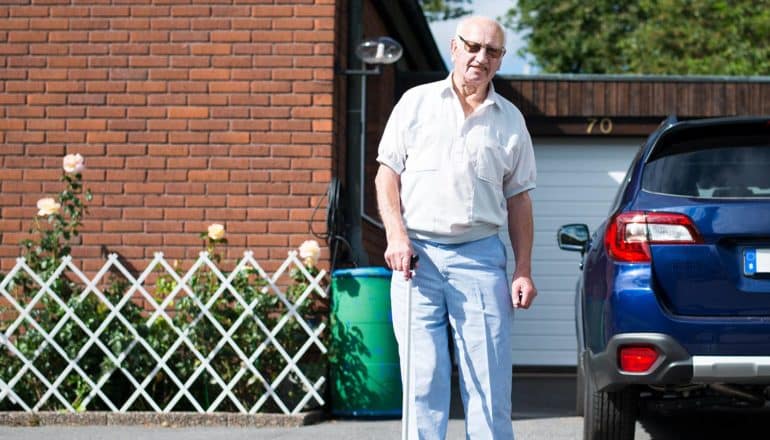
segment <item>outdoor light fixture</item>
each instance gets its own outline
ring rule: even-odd
[[[366,75],[381,75],[381,65],[392,64],[398,61],[403,56],[403,49],[400,43],[386,35],[377,38],[367,39],[359,43],[355,50],[355,55],[365,64],[361,70],[344,70],[344,74],[361,76],[360,110],[360,212],[361,217],[376,225],[383,226],[380,222],[365,213],[364,196],[365,192],[363,188],[365,175],[366,131],[366,123],[367,119],[366,110]],[[366,65],[374,65],[374,69],[368,69]]]
[[[403,53],[403,47],[396,41],[389,37],[384,36],[374,39],[368,39],[361,42],[356,49],[356,56],[365,63],[378,65],[385,64],[391,64],[397,62],[401,57]]]

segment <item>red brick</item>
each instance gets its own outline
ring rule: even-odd
[[[209,117],[209,109],[204,107],[170,107],[168,110],[168,118],[183,118],[187,119],[198,118],[205,118]]]
[[[126,114],[126,107],[88,107],[88,118],[106,118],[111,119],[120,118],[124,118]]]
[[[76,19],[70,19],[65,21],[69,26],[70,29],[75,30],[106,30],[110,28],[110,21],[107,19],[80,19],[74,18]],[[43,21],[51,21],[49,20],[40,20]],[[93,42],[93,34],[91,37]],[[46,24],[41,24],[44,26]]]
[[[204,217],[204,210],[197,208],[174,208],[172,209],[163,209],[164,220],[202,220]]]
[[[83,31],[55,31],[48,34],[48,41],[53,42],[59,42],[63,43],[70,42],[88,42],[88,33]]]
[[[171,16],[194,17],[206,17],[211,15],[211,10],[209,7],[201,6],[172,6],[171,9]]]
[[[290,17],[294,15],[294,8],[291,6],[273,6],[260,5],[252,7],[252,16],[260,16],[273,18],[276,17]]]
[[[225,182],[229,181],[229,172],[226,170],[190,170],[188,174],[188,178],[189,182]]]
[[[190,80],[228,80],[230,77],[230,73],[231,73],[229,69],[190,69]]]
[[[29,107],[11,107],[7,108],[7,117],[16,118],[43,118],[45,115],[45,108],[37,106],[33,107],[31,106]],[[54,110],[49,108],[49,118],[51,115],[51,110]],[[69,109],[75,114],[76,110]]]
[[[186,130],[188,124],[187,120],[170,120],[159,119],[155,120],[148,120],[148,128],[150,131],[157,130],[168,131],[166,130],[179,131]]]
[[[25,119],[0,119],[0,130],[23,130],[25,126]]]
[[[150,107],[132,107],[127,109],[127,114],[129,118],[144,118],[148,119],[165,118],[166,116],[166,108]]]
[[[47,41],[47,35],[45,32],[33,31],[9,31],[7,37],[7,41],[10,43],[26,43],[43,42]]]
[[[225,132],[223,133],[211,133],[210,138],[210,142],[215,143],[235,144],[239,143],[242,144],[249,143],[250,137],[248,132]]]
[[[34,119],[27,122],[27,130],[65,130],[65,120],[44,119],[38,120]]]
[[[271,20],[267,18],[233,18],[231,24],[233,29],[246,29],[250,30],[255,29],[271,29]]]
[[[187,181],[187,170],[151,170],[148,173],[148,181],[166,182],[173,181],[182,182]]]
[[[249,31],[215,31],[211,33],[211,42],[249,42],[251,39],[251,35]]]
[[[169,134],[169,142],[173,144],[208,143],[208,133],[194,132],[173,132]]]
[[[80,143],[85,142],[85,133],[83,132],[79,133],[75,132],[62,132],[46,131],[46,141],[50,143]]]
[[[205,194],[205,185],[202,183],[168,183],[164,185],[165,187],[165,192],[168,194]]]
[[[320,6],[316,5],[312,6],[305,6],[299,5],[294,7],[295,15],[301,17],[309,16],[316,17],[334,17],[335,11],[333,6]]]
[[[273,28],[283,30],[287,29],[292,30],[308,30],[313,29],[314,25],[313,19],[309,18],[277,18],[273,20]]]
[[[103,230],[105,233],[112,232],[143,232],[143,223],[140,221],[134,221],[122,220],[118,222],[114,221],[108,222],[104,222],[103,226]]]
[[[89,132],[87,135],[87,142],[92,143],[122,143],[126,142],[127,137],[126,133],[116,132]]]
[[[106,121],[102,119],[87,119],[83,120],[67,120],[67,129],[76,131],[81,130],[89,131],[100,130],[106,130]]]
[[[244,185],[240,183],[218,183],[216,184],[208,185],[207,190],[208,194],[245,194],[249,193],[249,188]]]
[[[230,182],[270,182],[270,172],[266,171],[258,171],[252,170],[246,171],[230,170]]]
[[[40,143],[44,142],[45,137],[45,133],[41,132],[22,132],[10,131],[5,133],[6,135],[6,142],[11,143]]]
[[[225,196],[215,196],[206,195],[202,196],[186,196],[186,206],[191,207],[212,207],[212,208],[225,206],[226,200]]]
[[[170,11],[170,7],[146,6],[137,6],[131,8],[130,15],[134,17],[165,17],[169,15]]]
[[[190,19],[178,18],[167,19],[165,18],[159,18],[151,21],[151,29],[174,30],[184,30],[190,28]]]
[[[190,120],[188,123],[190,130],[195,131],[223,131],[228,130],[229,122],[224,120]],[[233,128],[236,129],[244,129],[241,127],[236,127],[234,123]],[[239,122],[238,120],[233,122]]]

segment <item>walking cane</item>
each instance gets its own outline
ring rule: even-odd
[[[412,289],[412,280],[414,267],[419,258],[417,255],[412,255],[409,266],[410,275],[407,281],[407,305],[405,334],[405,351],[406,355],[405,366],[405,375],[402,393],[402,440],[408,440],[409,432],[410,410],[410,400],[409,398],[410,388],[411,348],[411,341]]]

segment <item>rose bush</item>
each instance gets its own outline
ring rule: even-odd
[[[317,277],[320,247],[316,241],[305,241],[298,251],[304,267],[294,267],[280,279],[268,280],[255,268],[247,265],[235,273],[202,265],[188,276],[176,262],[170,273],[162,269],[142,287],[152,295],[151,303],[137,294],[136,288],[116,269],[95,282],[99,295],[66,269],[53,278],[77,237],[91,192],[83,189],[81,179],[86,163],[79,153],[64,157],[62,181],[65,187],[58,196],[40,198],[29,237],[20,244],[28,266],[48,287],[49,291],[22,270],[6,286],[18,306],[0,310],[0,331],[4,332],[12,325],[16,326],[7,341],[0,344],[0,377],[27,405],[35,405],[48,391],[48,387],[35,375],[26,370],[21,358],[28,359],[50,383],[59,381],[57,390],[77,411],[109,409],[83,374],[93,383],[102,383],[100,390],[119,409],[137,389],[128,376],[140,383],[148,379],[143,390],[163,409],[180,393],[176,380],[186,383],[189,395],[207,410],[226,386],[247,410],[254,406],[269,386],[275,385],[277,395],[292,410],[307,393],[307,386],[290,364],[298,364],[311,384],[326,374],[326,356],[312,343],[303,355],[298,354],[309,338],[305,328],[316,329],[328,321],[327,303],[307,294],[309,283],[304,273]],[[211,262],[221,263],[220,247],[227,244],[225,226],[214,222],[200,235]],[[141,396],[126,407],[130,410],[154,410],[147,400]],[[7,395],[0,400],[0,410],[20,410],[19,403]],[[238,407],[228,398],[221,399],[214,411],[238,411]],[[40,410],[60,410],[65,408],[57,398],[50,396]],[[186,396],[170,408],[178,412],[196,409]],[[259,411],[276,412],[282,409],[269,397]],[[21,310],[28,310],[31,320],[15,321]],[[158,369],[158,357],[165,357],[166,369]],[[77,359],[78,372],[73,371],[69,360]],[[55,349],[46,340],[46,334],[62,351]],[[160,311],[166,313],[151,321],[150,316]],[[328,346],[327,331],[319,337]],[[216,374],[202,367],[205,361]],[[284,292],[284,298],[276,294],[276,288]],[[140,336],[147,344],[136,343]],[[178,343],[181,334],[187,342]],[[122,320],[114,318],[119,311]]]

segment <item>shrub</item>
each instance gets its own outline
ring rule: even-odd
[[[82,187],[83,157],[69,155],[64,159],[63,188],[57,199],[42,198],[30,232],[33,236],[20,244],[28,270],[11,271],[0,283],[0,292],[9,304],[0,315],[0,329],[6,336],[0,343],[0,378],[14,394],[0,391],[0,410],[17,410],[27,406],[43,410],[111,410],[186,410],[248,411],[254,408],[266,412],[293,410],[306,395],[310,385],[326,374],[326,356],[314,343],[302,354],[297,354],[309,342],[308,329],[312,332],[327,324],[327,302],[313,298],[308,279],[318,277],[318,244],[308,240],[298,251],[303,261],[275,280],[245,258],[229,273],[216,266],[222,261],[217,248],[227,244],[224,226],[215,223],[201,234],[204,251],[198,262],[186,272],[161,260],[154,268],[154,277],[132,274],[115,263],[90,281],[70,261],[71,243],[77,236],[91,193]],[[289,365],[295,362],[301,366],[301,375]],[[326,331],[318,339],[326,347]],[[321,288],[328,282],[322,277]]]

